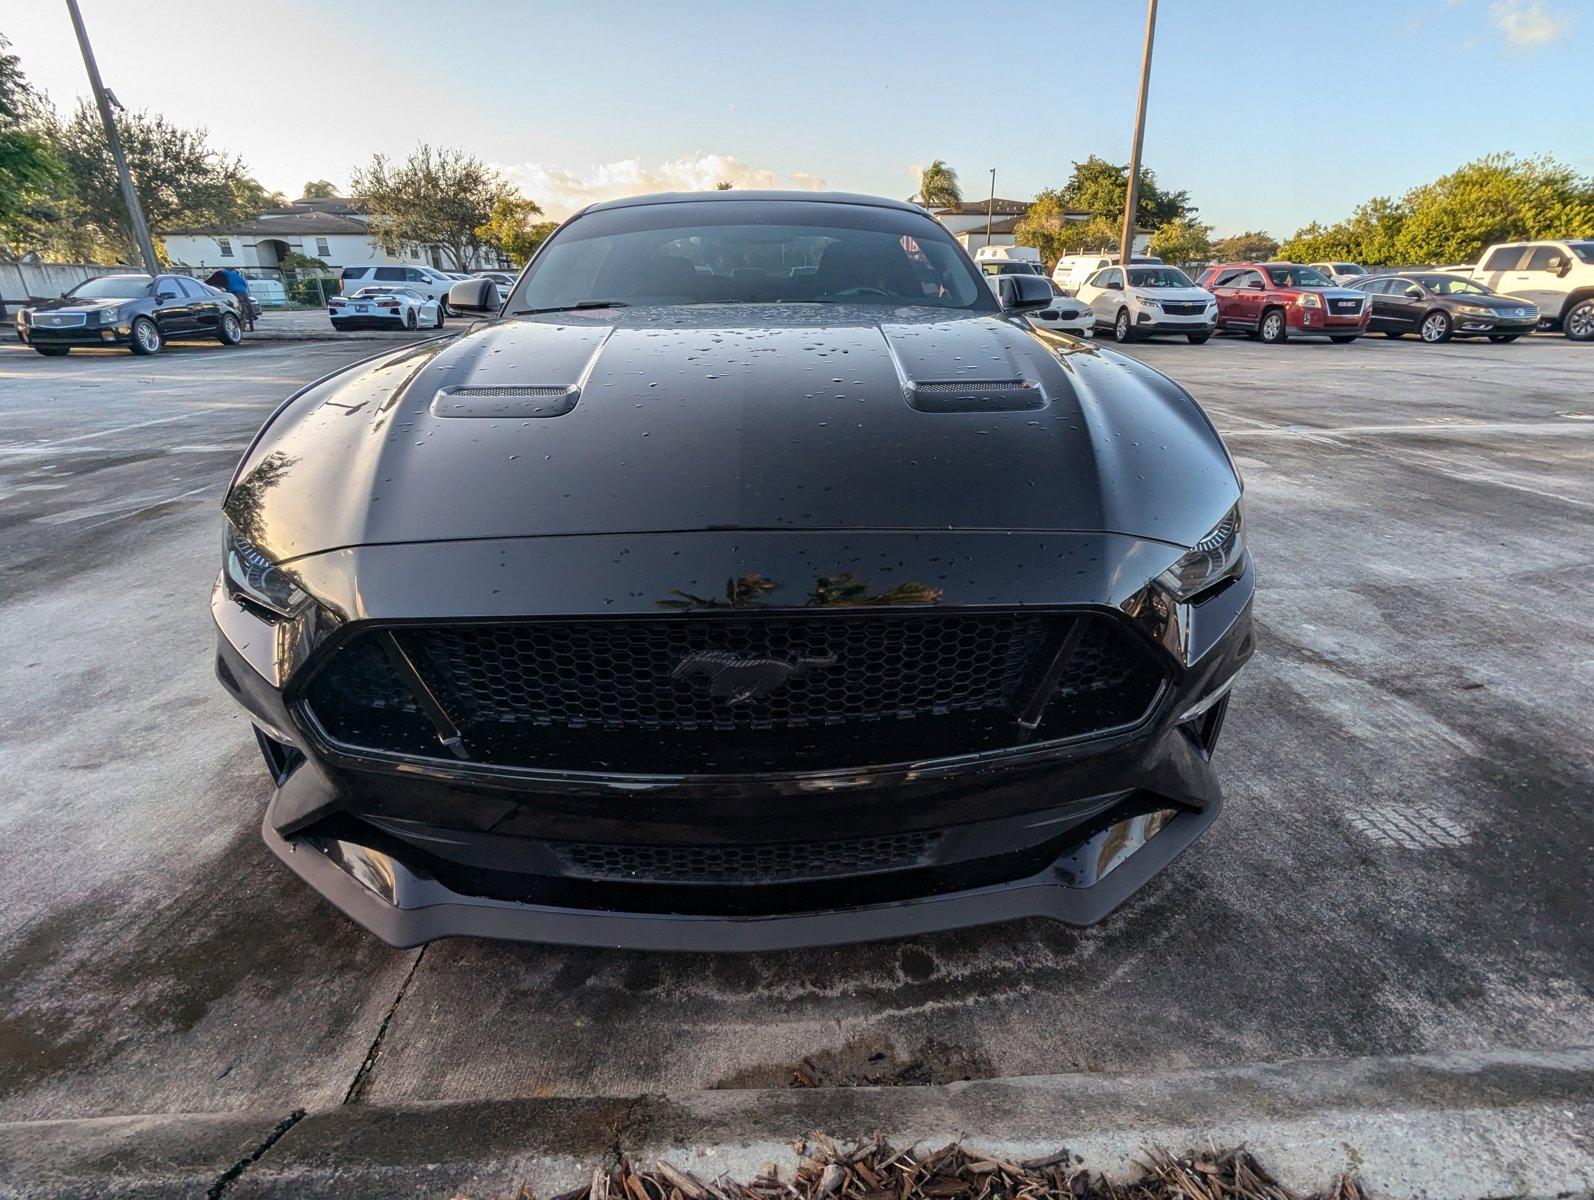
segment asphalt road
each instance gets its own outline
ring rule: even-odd
[[[636,1093],[786,1084],[804,1058],[821,1083],[916,1082],[1092,1070],[1151,1071],[1306,1058],[1594,1043],[1590,898],[1594,779],[1594,349],[1538,337],[1515,345],[1293,344],[1275,349],[1240,340],[1134,346],[1133,352],[1191,387],[1226,434],[1248,480],[1250,539],[1260,565],[1260,653],[1239,683],[1218,757],[1229,803],[1210,835],[1115,917],[1088,932],[1035,923],[822,951],[742,957],[663,956],[453,941],[401,953],[357,931],[281,868],[257,839],[268,784],[244,720],[213,680],[207,593],[218,563],[220,489],[255,427],[293,387],[382,346],[178,347],[152,361],[99,352],[48,361],[8,343],[0,355],[0,1121],[135,1112],[215,1111],[381,1101]]]

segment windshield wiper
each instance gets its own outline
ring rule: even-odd
[[[611,300],[586,300],[567,305],[553,306],[516,310],[509,315],[532,315],[548,313],[594,309],[619,308],[630,306],[628,302],[610,299]]]

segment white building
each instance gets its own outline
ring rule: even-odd
[[[1015,228],[1028,211],[1030,203],[998,197],[993,200],[968,200],[958,207],[934,209],[930,211],[965,248],[971,255],[984,246],[1011,246],[1016,244]],[[1137,230],[1133,242],[1132,253],[1144,253],[1151,237],[1151,231]],[[1070,222],[1086,222],[1093,216],[1087,212],[1067,212],[1064,219]]]
[[[159,231],[172,265],[194,268],[277,268],[289,252],[316,258],[335,268],[371,264],[425,264],[441,269],[454,269],[451,258],[440,246],[405,246],[391,254],[369,234],[366,217],[349,198],[301,199],[284,208],[265,211],[255,218],[215,226],[176,228]],[[508,266],[493,253],[482,251],[479,261],[468,263],[467,268]]]

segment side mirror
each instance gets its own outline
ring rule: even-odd
[[[159,301],[172,300],[178,299],[177,293],[170,291],[161,291],[156,294],[155,298]]]
[[[1551,259],[1549,266],[1551,270],[1555,272],[1558,277],[1564,277],[1571,269],[1571,260],[1558,256]]]
[[[1253,279],[1246,284],[1247,288],[1254,290],[1264,290],[1265,285],[1261,279]]]
[[[1053,295],[1049,281],[1040,276],[1028,274],[1004,275],[999,277],[998,297],[1003,308],[1012,311],[1024,311],[1044,308],[1053,302]]]
[[[470,315],[496,315],[501,307],[496,297],[496,287],[490,279],[471,279],[454,283],[448,290],[447,301],[450,307],[459,312]]]
[[[1424,294],[1421,288],[1415,285],[1406,288],[1404,292],[1405,296],[1415,299],[1421,299]]]
[[[1123,286],[1122,282],[1116,281],[1110,281],[1104,285],[1104,290],[1112,290],[1119,291],[1123,290]]]

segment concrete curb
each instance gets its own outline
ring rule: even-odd
[[[246,342],[320,342],[371,341],[403,342],[421,340],[427,336],[438,336],[438,330],[410,331],[365,330],[361,331],[337,331],[329,328],[323,331],[311,330],[257,330],[245,335]],[[444,333],[451,332],[445,328]]]
[[[0,1196],[69,1198],[224,1195],[230,1197],[502,1196],[524,1184],[543,1197],[578,1185],[598,1162],[665,1158],[702,1176],[755,1174],[765,1163],[792,1164],[792,1139],[817,1130],[842,1141],[878,1132],[899,1145],[960,1140],[1010,1159],[1049,1155],[1065,1145],[1094,1169],[1122,1175],[1149,1143],[1178,1151],[1201,1145],[1246,1143],[1287,1184],[1304,1192],[1325,1186],[1339,1170],[1356,1170],[1374,1196],[1415,1200],[1579,1196],[1594,1191],[1594,1047],[1295,1062],[1159,1074],[1043,1076],[895,1089],[717,1091],[675,1096],[341,1106],[296,1113],[125,1117],[0,1125]]]

